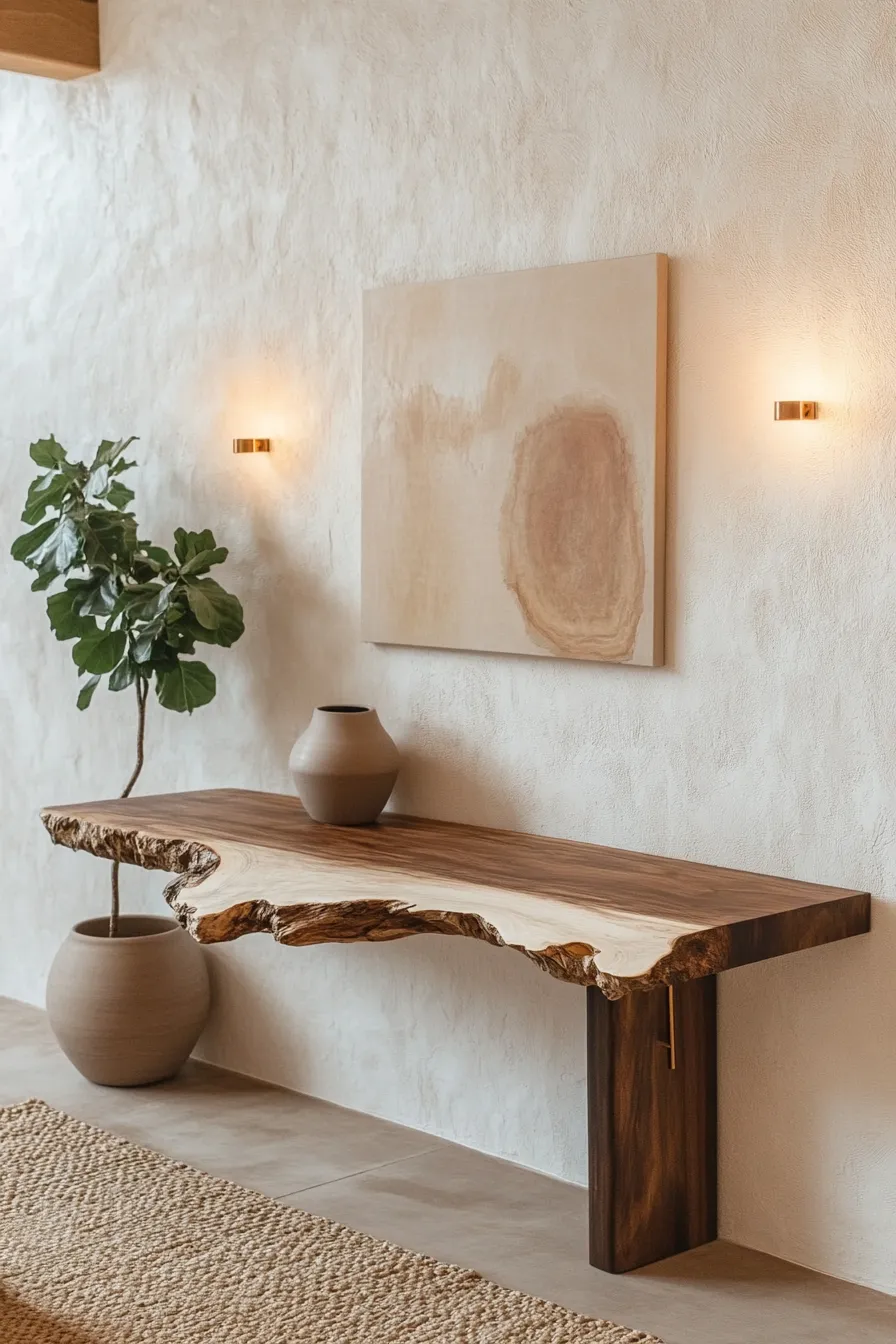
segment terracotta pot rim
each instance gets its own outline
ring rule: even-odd
[[[328,714],[353,715],[369,715],[376,712],[372,707],[366,706],[347,704],[328,704],[317,707],[315,712]]]
[[[72,928],[70,936],[80,940],[88,941],[92,944],[104,944],[108,946],[146,942],[181,932],[181,925],[171,917],[147,915],[126,914],[119,917],[119,934],[114,940],[108,937],[108,916],[94,917],[80,921]],[[139,933],[129,933],[127,928],[139,925],[143,931]]]

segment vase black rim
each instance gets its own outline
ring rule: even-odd
[[[170,917],[135,914],[122,914],[119,918],[119,931],[115,938],[109,939],[109,917],[105,915],[79,921],[71,930],[71,935],[77,938],[119,946],[125,943],[130,944],[152,940],[182,932],[181,927],[177,921]]]
[[[358,714],[373,712],[370,707],[366,706],[346,704],[328,704],[317,707],[319,712],[326,713]]]

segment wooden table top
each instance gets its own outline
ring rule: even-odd
[[[596,985],[611,998],[865,933],[870,923],[870,896],[865,893],[528,834],[387,814],[374,827],[328,827],[312,822],[295,797],[227,789],[50,807],[41,816],[55,843],[178,875],[165,894],[179,920],[202,943],[228,941],[250,932],[267,932],[286,944],[388,940],[425,932],[460,934],[516,948],[558,978],[580,985]]]

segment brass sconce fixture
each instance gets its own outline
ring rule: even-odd
[[[814,420],[818,419],[818,403],[814,401],[775,401],[775,421]]]
[[[235,438],[233,441],[233,451],[236,454],[251,453],[271,453],[271,440],[268,438]]]

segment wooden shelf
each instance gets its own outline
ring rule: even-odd
[[[97,72],[100,68],[99,25],[98,6],[94,0],[0,0],[0,69],[66,80]]]
[[[294,797],[235,790],[215,790],[49,808],[41,815],[55,843],[178,875],[165,894],[178,919],[202,943],[229,941],[251,932],[268,932],[284,944],[390,940],[426,932],[468,936],[517,949],[555,977],[578,985],[597,986],[609,999],[853,936],[869,930],[869,894],[555,839],[388,814],[375,827],[331,828],[312,822]]]
[[[463,935],[519,950],[555,977],[587,987],[590,1263],[609,1272],[625,1272],[713,1240],[716,1234],[716,971],[864,933],[869,929],[869,894],[547,838],[393,815],[370,827],[336,828],[314,824],[293,797],[233,790],[218,790],[48,808],[42,815],[54,842],[177,875],[165,894],[181,922],[203,943],[221,942],[264,930],[286,944],[388,940],[426,932]]]

